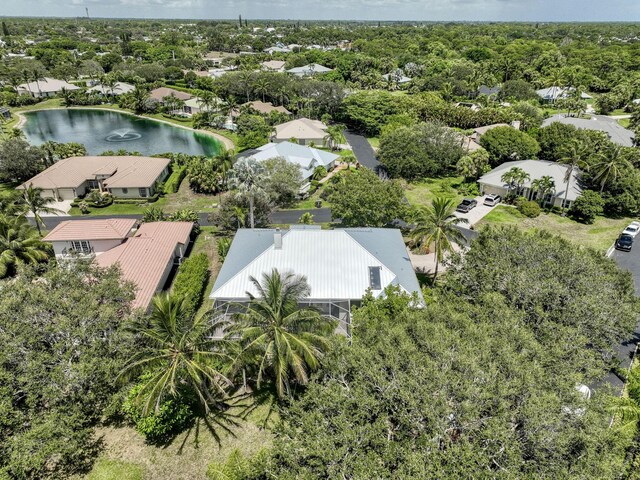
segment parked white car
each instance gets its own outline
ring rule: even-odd
[[[502,201],[500,200],[502,200],[500,196],[496,194],[490,194],[488,195],[487,195],[483,203],[484,205],[492,207],[496,205]]]
[[[622,234],[627,235],[634,237],[640,232],[640,222],[635,221],[631,223],[623,230]]]

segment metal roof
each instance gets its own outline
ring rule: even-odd
[[[236,235],[209,298],[241,301],[247,298],[247,293],[257,294],[249,280],[250,275],[260,280],[263,274],[275,268],[282,272],[292,272],[306,277],[311,289],[310,298],[317,300],[335,300],[360,299],[370,287],[369,267],[379,267],[382,290],[371,291],[375,296],[379,296],[387,285],[399,285],[409,293],[416,292],[421,297],[420,288],[399,230],[373,228],[324,230],[317,228],[294,228],[280,232],[274,229],[239,229]],[[282,247],[277,249],[274,241],[277,234],[282,235]]]
[[[523,184],[523,187],[530,188],[533,181],[547,175],[553,178],[555,186],[555,197],[560,198],[564,198],[566,185],[564,178],[568,167],[560,163],[550,161],[538,160],[523,160],[517,161],[506,162],[487,173],[478,179],[478,183],[501,188],[508,188],[507,184],[501,180],[502,175],[514,167],[520,168],[530,175],[530,179]],[[569,183],[569,188],[567,200],[573,201],[582,194],[582,189],[580,185],[580,172],[576,168]]]
[[[588,119],[569,116],[562,114],[557,114],[543,121],[543,128],[555,122],[559,122],[565,124],[572,125],[579,129],[601,131],[606,133],[612,142],[622,146],[633,147],[635,136],[633,132],[621,126],[616,119],[612,119],[605,116],[595,115]]]

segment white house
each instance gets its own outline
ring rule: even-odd
[[[323,122],[306,118],[300,118],[274,126],[275,132],[271,139],[275,143],[287,141],[293,138],[297,140],[302,145],[307,145],[312,142],[316,145],[320,145],[324,144],[324,139],[327,134],[327,126]]]
[[[333,70],[320,64],[309,64],[301,67],[297,67],[287,70],[288,73],[301,77],[306,76],[311,76],[326,73]]]
[[[131,84],[123,82],[116,82],[112,88],[103,84],[99,83],[92,87],[87,90],[87,92],[92,93],[97,93],[101,95],[107,96],[111,95],[118,96],[135,90],[135,86]]]
[[[67,82],[63,80],[59,80],[47,77],[35,81],[21,84],[17,86],[17,93],[30,95],[36,98],[53,97],[55,96],[64,90],[69,91],[81,90],[78,86]]]
[[[581,172],[576,168],[569,180],[569,184],[565,183],[565,178],[568,166],[560,163],[541,160],[522,160],[506,162],[502,164],[479,178],[478,182],[481,194],[497,194],[504,197],[512,190],[507,182],[502,180],[503,175],[515,167],[522,169],[529,177],[522,185],[521,189],[517,194],[536,201],[538,193],[532,187],[532,182],[545,176],[551,177],[555,186],[554,191],[544,200],[554,205],[561,208],[566,195],[567,203],[564,207],[569,208],[574,201],[582,194],[581,181]]]
[[[278,60],[271,60],[269,61],[265,61],[261,63],[262,70],[281,73],[285,71],[285,67],[286,61]]]
[[[136,219],[110,218],[103,219],[71,220],[61,222],[43,238],[43,241],[51,243],[57,260],[62,261],[70,259],[94,257],[114,248],[122,243],[130,236],[137,221]]]
[[[537,95],[544,101],[550,102],[554,102],[559,99],[563,99],[567,98],[570,92],[570,89],[557,86],[552,86],[547,88],[541,89],[536,91]]]
[[[249,294],[257,296],[257,291],[250,281],[250,276],[259,280],[274,269],[282,273],[289,272],[306,277],[311,290],[309,297],[301,304],[315,306],[324,314],[337,320],[339,332],[350,335],[351,327],[351,307],[360,305],[363,296],[369,291],[375,298],[384,296],[384,290],[390,286],[398,286],[401,291],[415,295],[417,304],[424,303],[420,287],[410,261],[400,230],[395,229],[369,228],[322,230],[320,226],[292,226],[289,230],[269,229],[241,229],[237,232],[209,297],[214,307],[223,315],[228,315],[249,301]]]
[[[545,127],[550,125],[555,122],[571,125],[579,129],[600,131],[606,133],[610,140],[615,143],[622,146],[630,147],[634,146],[635,135],[632,131],[625,128],[618,123],[616,119],[601,115],[593,115],[588,118],[581,118],[565,115],[567,114],[557,114],[544,120],[542,126]]]
[[[153,196],[159,183],[165,179],[169,172],[170,160],[165,158],[134,156],[87,156],[83,157],[71,157],[59,161],[16,188],[22,191],[31,185],[42,189],[42,195],[46,197],[52,197],[58,200],[71,200],[95,190],[106,191],[117,197],[132,198]]]

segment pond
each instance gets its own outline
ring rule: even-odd
[[[38,146],[50,140],[61,143],[74,142],[84,144],[89,155],[98,155],[106,151],[125,150],[129,152],[139,152],[144,155],[161,154],[170,152],[212,156],[219,151],[221,144],[212,136],[160,122],[112,111],[81,109],[58,109],[29,112],[25,112],[26,121],[23,130],[29,142]]]

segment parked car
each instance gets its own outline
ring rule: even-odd
[[[469,211],[477,206],[477,201],[474,199],[463,199],[461,203],[457,206],[456,211],[463,213],[468,213]]]
[[[488,195],[487,195],[483,203],[484,205],[492,207],[496,205],[501,202],[501,196],[496,194],[490,194]]]
[[[634,221],[626,227],[622,233],[622,234],[629,235],[633,237],[635,237],[640,231],[640,222],[638,222]]]
[[[626,234],[621,234],[618,238],[615,243],[615,248],[618,250],[631,251],[634,239],[633,236]]]

